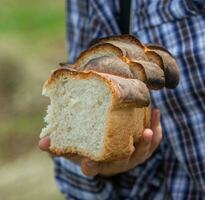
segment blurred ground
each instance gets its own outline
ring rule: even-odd
[[[62,200],[63,198],[57,191],[56,186],[54,182],[53,177],[52,161],[46,155],[41,153],[35,150],[31,151],[23,156],[21,156],[12,163],[8,163],[0,167],[1,180],[0,181],[0,195],[1,199],[10,200],[35,200],[39,199],[44,200]]]
[[[1,177],[0,182],[0,195],[1,199],[12,200],[27,200],[40,199],[45,200],[49,199],[62,200],[63,198],[58,192],[53,179],[53,166],[51,160],[46,154],[39,151],[37,145],[39,133],[43,125],[43,117],[45,113],[47,103],[47,99],[41,96],[41,89],[43,82],[48,76],[51,70],[55,68],[59,62],[66,60],[65,33],[65,8],[64,1],[34,0],[21,0],[17,1],[9,0],[1,0],[0,17],[0,173]]]

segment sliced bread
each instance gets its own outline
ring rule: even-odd
[[[144,83],[136,79],[126,79],[121,77],[108,74],[91,71],[87,72],[80,72],[67,68],[61,68],[52,73],[51,77],[44,85],[43,94],[49,97],[51,102],[48,108],[47,115],[45,118],[47,125],[42,131],[40,137],[50,136],[51,142],[50,151],[58,155],[62,155],[66,153],[76,153],[96,161],[108,161],[120,159],[129,156],[132,152],[134,142],[138,140],[141,135],[143,130],[150,125],[150,98],[148,89]]]
[[[96,161],[109,161],[121,159],[130,156],[132,152],[134,143],[138,141],[146,127],[150,127],[151,107],[149,89],[159,90],[163,87],[175,88],[179,81],[179,72],[177,68],[176,61],[168,51],[162,47],[154,45],[146,45],[140,42],[137,38],[127,35],[113,36],[96,40],[94,44],[88,49],[82,52],[74,64],[61,63],[60,68],[54,71],[45,83],[43,87],[43,95],[48,96],[51,102],[48,107],[47,114],[45,118],[47,125],[42,131],[40,137],[50,136],[51,140],[50,151],[57,155],[72,154],[76,154],[87,157]]]

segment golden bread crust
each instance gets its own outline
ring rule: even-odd
[[[92,152],[80,151],[75,148],[70,148],[62,149],[55,147],[50,147],[50,151],[54,154],[59,156],[68,154],[71,155],[78,155],[90,158],[91,160],[103,162],[106,161],[112,161],[127,158],[132,154],[134,145],[139,139],[141,137],[142,133],[145,128],[150,128],[151,106],[143,108],[136,108],[132,107],[126,108],[111,109],[110,113],[108,114],[106,124],[106,128],[104,142],[104,148],[102,156],[97,156],[91,153]]]
[[[130,62],[129,64],[130,68],[133,73],[136,73],[137,78],[145,83],[149,89],[152,89],[157,90],[163,88],[165,85],[164,71],[156,64],[151,62],[143,61],[137,61],[135,62]],[[139,74],[140,70],[143,73]]]
[[[120,48],[117,47],[111,44],[107,43],[105,44],[101,44],[93,46],[86,50],[82,52],[76,60],[74,64],[75,68],[79,70],[83,70],[84,69],[84,65],[86,65],[90,60],[94,58],[99,57],[106,55],[111,55],[117,57],[122,57],[123,55],[123,53]]]
[[[109,110],[106,122],[106,127],[104,143],[104,152],[101,157],[97,157],[89,152],[82,152],[74,148],[70,148],[62,149],[55,147],[51,146],[50,149],[51,152],[57,155],[63,155],[69,153],[73,154],[77,154],[88,157],[93,160],[98,161],[108,161],[120,159],[129,156],[132,152],[133,148],[133,144],[141,135],[144,129],[146,113],[144,107],[148,106],[150,102],[149,92],[144,83],[136,79],[128,79],[108,74],[99,73],[94,71],[82,72],[67,68],[60,68],[52,73],[51,77],[45,84],[43,89],[49,89],[55,81],[63,77],[69,77],[71,76],[77,79],[82,79],[97,78],[101,80],[108,85],[112,93],[112,104]],[[148,124],[147,120],[149,120],[149,118],[146,119],[146,124]]]
[[[149,89],[160,89],[164,86],[168,88],[175,88],[179,81],[179,73],[176,62],[171,53],[161,46],[155,45],[144,44],[132,35],[121,35],[119,36],[112,36],[95,40],[93,45],[88,49],[81,53],[74,64],[61,63],[60,68],[54,71],[44,85],[42,90],[46,90],[56,83],[54,82],[62,77],[72,77],[76,79],[90,79],[95,78],[101,80],[109,87],[112,94],[112,102],[108,113],[106,117],[106,128],[104,136],[104,145],[102,155],[98,156],[91,152],[81,151],[73,147],[63,149],[51,146],[50,151],[57,155],[63,155],[68,154],[84,156],[96,161],[109,161],[126,158],[126,157],[130,156],[133,150],[133,146],[140,138],[144,129],[151,126],[151,109]]]
[[[102,43],[106,43],[112,41],[119,41],[129,44],[134,44],[141,47],[142,48],[144,48],[144,44],[139,40],[135,37],[131,35],[127,34],[122,34],[124,35],[117,35],[101,38],[97,39],[92,42],[93,45]]]
[[[123,57],[121,55],[120,58],[125,62],[131,62],[136,60],[141,62],[142,61],[148,61],[153,62],[159,66],[164,72],[165,83],[164,86],[168,88],[172,89],[176,87],[178,85],[179,81],[179,72],[177,67],[177,63],[172,55],[168,50],[161,46],[153,44],[145,44],[141,43],[138,39],[133,36],[129,35],[122,35],[118,36],[111,36],[95,40],[95,45],[98,44],[103,45],[107,43],[109,43],[116,47],[117,47],[122,51]],[[151,89],[161,89],[163,86],[162,87],[163,80],[164,79],[160,78],[158,80],[156,76],[154,80],[152,76],[152,80],[151,82],[147,82],[148,87]]]
[[[136,79],[128,79],[113,75],[109,74],[101,73],[94,71],[77,71],[73,69],[69,68],[59,68],[53,72],[51,76],[45,83],[43,87],[43,91],[49,88],[52,84],[55,84],[55,81],[59,79],[61,77],[72,76],[76,79],[83,79],[96,78],[105,82],[112,92],[112,103],[113,107],[130,107],[128,106],[137,107],[143,107],[148,106],[150,102],[150,98],[149,91],[144,83]]]
[[[84,67],[84,71],[87,71],[91,70],[104,73],[112,74],[114,75],[123,77],[128,78],[133,78],[133,76],[129,68],[128,64],[124,62],[120,59],[118,57],[106,56],[101,56],[103,57],[95,58],[93,59],[88,62]]]

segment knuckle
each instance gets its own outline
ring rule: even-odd
[[[139,156],[138,154],[135,158],[133,163],[132,164],[132,165],[137,166],[137,165],[142,163],[146,161],[144,160],[147,160],[150,156],[150,150],[147,148],[143,150],[140,154]]]
[[[150,149],[146,149],[143,156],[144,158],[148,158],[150,155]]]

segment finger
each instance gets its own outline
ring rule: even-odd
[[[45,137],[41,139],[40,138],[39,144],[38,144],[40,149],[43,151],[49,151],[50,143],[50,139],[47,135],[47,137]]]
[[[84,174],[88,176],[96,176],[99,172],[99,168],[100,164],[96,162],[92,161],[89,159],[86,158],[82,160],[81,165],[81,169]]]
[[[98,174],[109,177],[122,172],[127,171],[128,165],[127,159],[125,160],[123,160],[115,162],[116,161],[110,162],[100,163],[89,160],[84,160],[81,164],[81,168],[84,174],[88,176],[96,176]]]
[[[129,158],[125,158],[125,159],[115,161],[107,162],[102,162],[104,163],[92,161],[88,159],[84,159],[81,164],[81,168],[84,174],[88,176],[94,176],[98,174],[108,177],[115,175],[119,173],[121,173],[130,169]]]
[[[131,157],[130,158],[130,162],[135,164],[136,166],[139,162],[140,163],[147,159],[148,154],[151,147],[152,139],[153,135],[153,131],[150,129],[145,129],[143,133],[142,137],[139,142],[135,144],[135,150]]]
[[[147,146],[151,144],[153,136],[153,131],[150,129],[145,129],[142,136],[143,140],[142,139],[141,145],[143,145]]]
[[[152,140],[151,151],[153,152],[157,147],[162,139],[162,131],[160,121],[160,111],[158,110],[154,110],[152,113],[152,117],[151,126],[154,133],[154,135]]]
[[[153,135],[153,131],[152,130],[147,128],[147,129],[144,130],[142,136],[139,141],[139,143],[138,141],[135,145],[135,150],[134,154],[136,152],[140,152],[148,148],[149,148],[149,147],[151,144]]]
[[[157,129],[156,128],[160,125],[160,110],[158,109],[153,109],[151,115],[151,128],[153,131]]]
[[[41,139],[40,139],[39,143],[39,147],[42,151],[46,151],[53,157],[64,157],[66,159],[70,160],[75,163],[78,164],[80,164],[82,159],[82,157],[72,153],[68,153],[62,156],[63,155],[58,155],[54,154],[49,150],[50,144],[50,137],[46,136],[48,137],[45,137]]]

